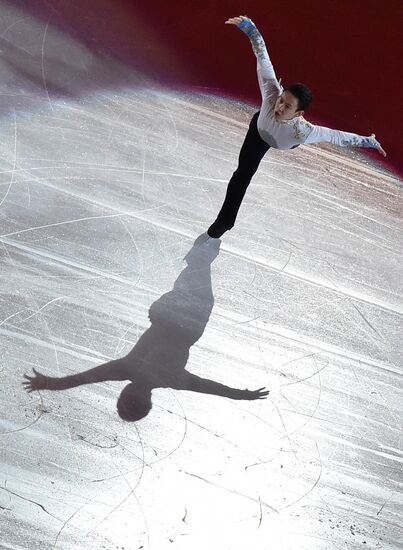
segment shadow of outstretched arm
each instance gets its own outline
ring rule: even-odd
[[[87,384],[109,381],[119,381],[132,380],[129,374],[130,370],[122,360],[114,360],[83,372],[62,377],[53,377],[45,375],[33,368],[33,375],[24,375],[25,380],[23,384],[26,390],[29,392],[40,390],[64,390]],[[266,398],[269,393],[264,387],[254,390],[233,388],[224,384],[208,379],[203,378],[185,371],[174,384],[170,384],[173,389],[190,391],[220,396],[238,400],[253,400]],[[147,376],[143,375],[139,381],[143,387],[145,384],[149,389],[160,386],[156,380],[147,380]]]
[[[25,389],[29,392],[37,390],[65,390],[82,385],[108,381],[122,381],[130,379],[127,367],[122,360],[114,360],[80,373],[75,374],[62,377],[55,377],[47,376],[41,373],[34,368],[32,376],[24,375],[25,380],[23,383]]]
[[[263,387],[256,390],[242,389],[233,388],[209,379],[202,378],[187,372],[184,378],[183,383],[178,389],[215,395],[237,400],[248,400],[265,399],[269,393],[269,390],[267,390]]]

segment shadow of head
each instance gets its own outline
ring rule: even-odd
[[[121,418],[126,421],[130,421],[134,422],[143,418],[148,414],[152,407],[151,392],[152,388],[146,384],[136,383],[129,383],[122,391],[117,402],[117,410],[120,417]]]

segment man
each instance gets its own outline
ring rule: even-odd
[[[349,146],[375,148],[384,156],[387,156],[374,134],[368,137],[314,125],[303,119],[304,111],[312,101],[312,95],[308,87],[300,83],[291,84],[284,89],[277,79],[262,36],[253,22],[246,15],[227,19],[226,24],[235,25],[248,36],[257,59],[257,74],[262,97],[261,110],[253,116],[240,153],[238,167],[229,182],[225,199],[217,218],[207,231],[208,237],[217,238],[234,226],[237,214],[247,188],[263,157],[270,147],[284,150],[291,149],[303,144],[327,142],[341,146]]]

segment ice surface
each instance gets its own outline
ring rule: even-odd
[[[402,199],[398,181],[357,160],[351,154],[327,147],[302,147],[290,152],[269,151],[249,189],[235,228],[219,241],[200,238],[219,211],[253,108],[218,97],[162,89],[112,60],[98,56],[52,26],[7,7],[1,21],[0,229],[1,257],[1,378],[0,547],[7,549],[238,549],[401,549],[402,275]],[[143,419],[131,423],[118,416],[117,403],[124,388],[134,388],[135,404],[128,400],[129,414],[144,413]],[[21,383],[34,368],[48,377],[49,390],[27,393]],[[269,398],[256,400],[246,391],[269,388]],[[152,409],[146,414],[147,398],[152,390]]]

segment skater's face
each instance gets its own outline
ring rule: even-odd
[[[284,120],[290,120],[295,117],[303,115],[303,111],[298,110],[298,99],[290,92],[287,90],[282,93],[282,94],[277,100],[274,109],[274,113],[275,119],[279,121]]]

